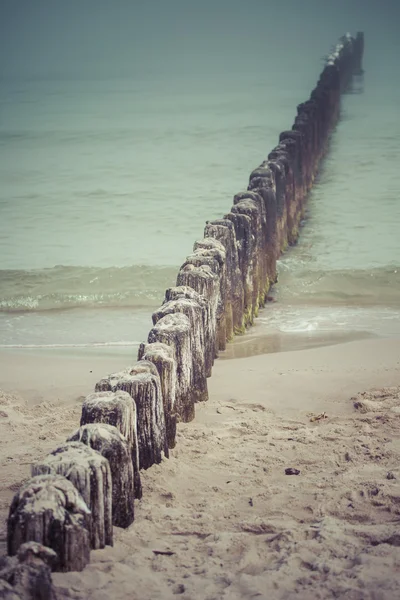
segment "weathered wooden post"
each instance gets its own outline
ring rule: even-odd
[[[95,450],[108,460],[110,466],[112,481],[112,522],[114,526],[126,528],[134,521],[134,473],[133,469],[131,448],[128,442],[116,427],[103,423],[90,423],[80,427],[77,431],[68,438],[67,442],[81,442]]]
[[[344,81],[342,81],[341,73],[338,64],[332,63],[334,64],[326,64],[321,74],[316,88],[319,89],[324,93],[326,101],[326,117],[325,148],[328,141],[329,133],[335,126],[338,120],[339,116],[341,90],[341,86],[343,82],[343,89],[348,87],[351,77],[351,73],[349,69],[350,65],[346,66],[345,70]]]
[[[313,119],[306,113],[301,114],[296,117],[293,129],[299,131],[303,134],[303,138],[307,153],[306,158],[308,170],[308,183],[306,192],[309,192],[313,184],[320,162],[323,157],[325,151],[326,123],[327,116],[326,109],[327,96],[321,85],[317,85],[311,93],[311,100],[315,102],[316,110]],[[314,127],[316,128],[315,144],[311,146],[309,142],[310,136],[309,131]]]
[[[202,326],[201,331],[206,377],[210,377],[211,376],[215,353],[214,348],[210,349],[210,341],[215,334],[215,324],[212,323],[212,313],[210,303],[208,299],[189,286],[175,286],[167,289],[165,293],[165,302],[177,300],[182,298],[187,299],[194,300],[201,308]]]
[[[302,216],[304,195],[302,187],[301,173],[300,152],[299,144],[292,138],[288,137],[285,139],[280,139],[278,144],[272,153],[276,151],[281,152],[281,151],[285,152],[289,159],[291,170],[291,177],[293,188],[293,192],[292,207],[290,216],[292,216],[294,209],[296,214],[300,214],[298,221]],[[298,106],[298,114],[300,114],[300,110]],[[294,203],[295,209],[292,208]]]
[[[271,233],[268,228],[266,206],[263,197],[255,191],[246,191],[236,194],[234,197],[232,211],[247,215],[251,220],[252,233],[254,237],[252,262],[253,260],[253,313],[256,317],[258,313],[258,308],[264,306],[270,286],[276,280],[271,280],[270,271],[270,264],[272,270],[272,262],[275,261],[272,245]]]
[[[180,281],[185,281],[186,273],[194,267],[199,268],[207,267],[218,277],[218,289],[217,306],[215,314],[215,335],[213,338],[215,347],[213,356],[218,357],[218,352],[226,349],[227,331],[226,329],[227,283],[226,256],[225,249],[222,254],[217,248],[210,249],[202,248],[197,248],[194,252],[186,257],[185,261],[181,267],[178,275],[177,286],[181,285]],[[210,238],[213,242],[218,240]],[[189,277],[193,278],[193,272]]]
[[[286,221],[287,217],[286,212],[286,180],[285,167],[282,161],[278,159],[265,161],[261,166],[269,169],[272,174],[276,200],[277,215],[276,226],[278,258],[286,249],[288,244],[287,239],[287,232]]]
[[[186,422],[192,421],[195,415],[194,400],[194,396],[191,389],[192,371],[191,325],[187,316],[181,313],[176,313],[167,315],[159,320],[149,332],[148,343],[160,342],[172,347],[176,368],[176,393],[175,400],[176,412],[180,420]]]
[[[103,548],[107,545],[113,545],[112,510],[112,486],[110,466],[107,460],[97,452],[79,442],[70,442],[61,446],[49,454],[41,461],[32,465],[32,476],[41,475],[62,475],[72,483],[81,495],[92,514],[90,537],[91,547],[95,549]]]
[[[127,392],[135,402],[137,414],[137,432],[139,456],[139,469],[148,469],[151,465],[161,463],[163,452],[167,458],[169,454],[166,434],[163,403],[160,378],[154,364],[148,361],[139,361],[132,367],[104,378],[96,384],[96,391],[114,391],[121,390]]]
[[[234,227],[236,239],[238,256],[239,270],[241,275],[243,290],[243,307],[242,328],[236,327],[235,334],[244,334],[246,329],[252,322],[252,306],[253,302],[252,293],[252,282],[253,278],[252,269],[252,256],[255,245],[255,240],[252,229],[251,220],[249,216],[232,207],[231,212],[224,215],[224,220],[228,220],[232,222]]]
[[[217,336],[218,317],[220,302],[220,283],[218,274],[215,273],[209,265],[195,266],[189,263],[181,267],[177,277],[177,286],[184,286],[191,287],[200,294],[206,297],[209,302],[211,314],[211,325],[209,342],[210,346],[208,351],[211,355],[214,350],[214,356],[217,357],[219,348]],[[218,262],[210,257],[210,260],[214,260],[216,269]],[[224,331],[224,340],[225,338],[225,329]]]
[[[203,308],[196,300],[187,298],[181,298],[174,300],[166,301],[152,316],[154,326],[162,318],[168,315],[176,313],[181,313],[186,315],[190,322],[191,368],[190,367],[191,379],[190,385],[192,395],[194,402],[202,402],[208,400],[208,394],[207,381],[205,367],[205,332],[203,326]]]
[[[4,579],[0,579],[0,598],[2,598],[2,600],[22,600],[21,595]]]
[[[218,240],[214,238],[210,237],[206,237],[202,239],[195,242],[193,246],[193,251],[196,252],[200,250],[202,251],[206,251],[205,254],[211,256],[217,260],[222,268],[226,261],[226,252],[225,248],[222,243]]]
[[[177,418],[175,405],[176,389],[176,367],[173,350],[170,346],[162,343],[155,343],[149,344],[141,343],[138,352],[138,360],[143,360],[151,362],[155,365],[160,378],[161,387],[163,402],[167,442],[170,449],[174,448],[176,443],[176,432]]]
[[[246,324],[252,325],[254,318],[258,313],[259,306],[263,306],[265,301],[265,293],[268,286],[267,264],[265,252],[266,243],[260,208],[262,201],[260,197],[258,203],[253,199],[243,194],[234,197],[235,203],[231,209],[232,214],[245,217],[249,220],[251,235],[247,247],[248,251],[243,262],[242,271],[244,289]]]
[[[208,249],[199,248],[187,257],[181,268],[179,273],[184,272],[189,265],[196,267],[203,267],[208,266],[211,270],[218,278],[218,297],[216,315],[216,320],[215,357],[217,357],[220,351],[226,350],[226,342],[233,334],[233,327],[232,304],[229,289],[229,285],[228,281],[229,277],[226,260],[226,251],[218,257],[218,252],[208,250]],[[228,334],[229,330],[231,330],[231,334]],[[223,260],[219,260],[222,256]]]
[[[236,332],[240,334],[243,330],[244,298],[243,286],[241,274],[239,267],[239,262],[237,245],[234,226],[230,220],[226,219],[221,219],[210,222],[206,222],[204,233],[205,238],[209,237],[214,238],[220,241],[226,250],[227,291],[226,316],[226,327],[227,341],[231,340]]]
[[[194,253],[188,256],[182,268],[186,265],[190,263],[196,266],[208,264],[212,270],[219,278],[219,295],[216,316],[216,352],[215,357],[217,357],[220,350],[222,351],[226,349],[227,331],[226,327],[227,279],[226,252],[225,248],[220,241],[211,237],[196,241],[193,247]]]
[[[300,217],[297,200],[295,180],[294,177],[294,157],[291,151],[286,147],[284,143],[281,143],[268,154],[268,160],[275,160],[284,165],[285,169],[286,177],[285,208],[285,240],[288,245],[292,245],[297,241]]]
[[[307,135],[301,131],[295,129],[281,132],[279,138],[279,143],[288,147],[288,145],[294,145],[296,156],[296,195],[303,211],[304,202],[310,185],[312,180],[312,168],[309,162],[310,145],[313,137]],[[304,109],[298,107],[298,111],[303,110]],[[303,105],[298,106],[302,107]]]
[[[57,556],[54,566],[55,571],[81,571],[89,563],[90,555],[91,512],[75,486],[63,476],[57,475],[36,476],[27,481],[15,495],[11,503],[7,525],[7,546],[9,555],[13,556],[24,543],[31,541],[37,542],[54,550]]]
[[[103,423],[115,426],[125,438],[129,444],[133,466],[135,498],[139,499],[142,498],[142,489],[139,468],[139,452],[137,434],[137,418],[136,405],[129,393],[116,388],[116,391],[101,391],[90,394],[86,397],[83,403],[80,424],[82,426],[91,423]]]
[[[280,253],[279,239],[277,233],[277,203],[275,186],[273,174],[269,168],[264,167],[260,167],[251,172],[249,180],[248,191],[255,192],[262,198],[266,217],[266,235],[267,245],[266,250],[267,262],[268,282],[265,282],[266,289],[277,280],[276,261]],[[264,295],[264,302],[265,304],[266,293]]]
[[[356,37],[354,41],[353,62],[353,75],[362,75],[364,71],[363,72],[362,64],[364,49],[364,32],[357,32]]]
[[[319,82],[311,94],[311,98],[315,101],[317,106],[318,134],[317,152],[313,155],[310,155],[308,160],[311,164],[312,177],[308,191],[310,190],[315,178],[320,162],[327,150],[328,135],[331,129],[330,98],[330,90],[323,82]],[[309,124],[303,116],[302,119],[298,118],[296,119],[294,127],[306,134]]]
[[[36,542],[26,542],[17,550],[17,556],[7,557],[0,558],[0,597],[4,600],[57,600],[55,591],[52,580],[51,570],[55,565],[58,559],[56,553],[51,549]]]

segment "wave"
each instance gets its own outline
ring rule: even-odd
[[[59,265],[51,268],[32,270],[0,270],[0,312],[29,312],[59,310],[78,308],[97,308],[132,307],[137,309],[157,306],[162,302],[166,288],[175,285],[178,268],[137,265],[126,267],[110,267],[106,268],[92,267],[66,266]]]
[[[276,289],[276,298],[286,303],[297,304],[339,305],[354,306],[389,306],[400,307],[400,266],[365,269],[331,270],[313,269],[308,267],[300,266],[294,262],[280,263],[278,282]]]
[[[145,131],[137,130],[133,131],[125,128],[126,129],[116,129],[110,130],[106,129],[98,130],[83,129],[77,130],[7,130],[3,130],[0,134],[0,144],[21,143],[28,143],[58,145],[70,144],[74,146],[83,142],[87,143],[96,142],[126,142],[131,141],[136,136],[141,134],[144,138]]]
[[[141,342],[137,341],[118,341],[116,342],[104,342],[82,343],[69,343],[47,344],[0,344],[0,349],[39,349],[63,349],[86,348],[116,348],[135,347],[139,346]]]
[[[87,267],[58,265],[52,268],[29,270],[0,270],[0,313],[38,312],[85,308],[123,308],[146,309],[159,306],[163,300],[166,288],[175,285],[178,267],[135,265],[124,267]],[[400,306],[400,268],[394,267],[376,268],[365,270],[330,270],[314,269],[296,261],[288,261],[279,263],[279,275],[278,284],[272,293],[281,302],[293,304],[310,304],[342,306]]]

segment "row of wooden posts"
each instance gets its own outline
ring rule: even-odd
[[[203,240],[197,242],[179,271],[175,287],[167,289],[163,305],[153,313],[153,327],[149,333],[147,343],[140,344],[138,361],[133,367],[101,379],[83,404],[80,426],[63,445],[32,466],[32,477],[16,494],[11,504],[8,521],[8,553],[13,556],[24,542],[35,541],[54,550],[57,556],[53,569],[62,571],[82,570],[89,561],[91,550],[113,544],[113,526],[126,528],[134,521],[134,500],[142,497],[140,471],[160,462],[174,446],[177,422],[193,420],[195,413],[195,404],[208,400],[207,379],[211,374],[214,360],[234,336],[245,332],[266,302],[271,285],[277,281],[276,262],[281,253],[297,240],[306,200],[339,115],[341,93],[347,88],[353,75],[360,72],[363,52],[363,34],[358,32],[357,37],[343,36],[330,54],[316,86],[308,100],[299,105],[292,129],[281,133],[278,144],[263,163],[251,173],[248,188],[235,196],[230,211],[220,219],[206,223]]]

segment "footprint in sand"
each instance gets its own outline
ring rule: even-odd
[[[362,413],[375,412],[385,412],[389,410],[396,413],[400,414],[400,386],[388,387],[377,390],[373,390],[362,392],[351,398],[355,409]]]

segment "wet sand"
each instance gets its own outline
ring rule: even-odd
[[[178,595],[185,600],[272,598],[277,599],[343,598],[354,600],[391,600],[400,594],[400,546],[398,530],[400,506],[400,338],[369,339],[304,350],[268,354],[216,362],[209,384],[210,401],[197,406],[195,422],[179,425],[177,447],[171,453],[171,458],[143,473],[143,500],[136,505],[136,520],[128,530],[116,529],[114,548],[92,552],[90,565],[82,573],[54,574],[59,599],[172,599]],[[2,353],[0,380],[10,383],[15,374],[20,374],[12,389],[0,395],[0,541],[2,553],[5,549],[5,522],[12,495],[29,475],[30,464],[61,443],[79,424],[81,397],[88,394],[98,377],[129,364],[132,350],[117,355],[56,353]],[[297,476],[284,475],[286,467],[300,470]],[[154,554],[154,550],[172,552],[168,555]]]
[[[349,332],[339,331],[314,331],[309,333],[301,332],[297,333],[265,332],[262,325],[257,326],[247,331],[245,335],[241,336],[235,337],[232,343],[228,344],[226,350],[218,357],[222,360],[229,360],[235,358],[243,358],[273,353],[277,353],[304,350],[366,339],[378,339],[378,336],[371,332],[365,331],[353,331]]]

